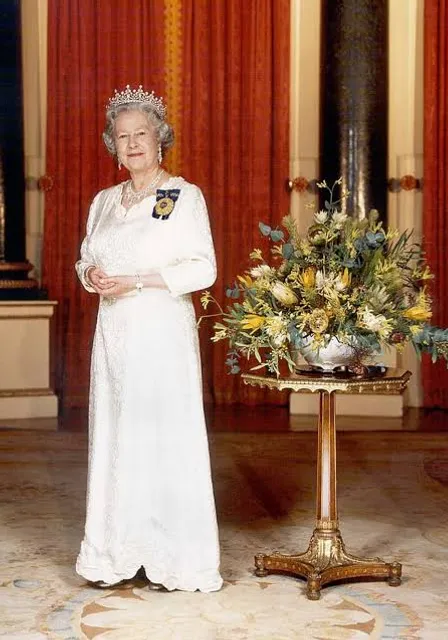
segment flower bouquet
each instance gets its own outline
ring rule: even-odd
[[[348,351],[353,364],[364,362],[368,355],[380,352],[384,344],[401,349],[409,341],[418,352],[430,352],[434,361],[441,356],[447,357],[448,330],[431,326],[431,300],[426,284],[432,276],[426,263],[421,245],[412,240],[412,231],[403,233],[383,227],[375,210],[362,220],[350,217],[341,211],[341,203],[347,194],[335,201],[335,190],[341,185],[339,180],[330,188],[324,180],[317,186],[328,193],[324,209],[314,213],[314,222],[303,236],[299,234],[294,220],[289,216],[284,218],[281,230],[259,223],[260,232],[272,242],[270,261],[264,259],[261,249],[255,249],[250,255],[253,266],[243,273],[225,293],[231,302],[225,311],[208,290],[200,297],[204,310],[212,303],[217,304],[220,321],[214,323],[213,341],[227,340],[230,347],[226,363],[232,373],[238,373],[240,356],[257,361],[253,369],[265,368],[279,376],[281,361],[287,362],[290,372],[296,368],[295,351],[309,356],[313,352],[317,354],[336,342]]]

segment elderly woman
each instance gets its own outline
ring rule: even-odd
[[[216,278],[216,265],[206,206],[200,189],[182,178],[170,176],[161,166],[163,154],[173,143],[173,131],[165,120],[166,112],[162,100],[140,88],[133,90],[129,86],[109,100],[106,115],[107,122],[103,138],[108,149],[129,172],[131,179],[97,194],[91,206],[77,271],[84,288],[100,297],[92,355],[89,421],[90,438],[86,528],[76,568],[79,574],[102,587],[145,574],[151,587],[208,592],[220,589],[218,534],[202,400],[201,372],[195,316],[190,293],[210,286]]]

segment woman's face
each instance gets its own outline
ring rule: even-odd
[[[131,173],[144,173],[153,171],[158,166],[158,143],[155,136],[153,128],[149,122],[146,114],[138,110],[123,111],[118,115],[115,121],[115,141],[118,159]]]

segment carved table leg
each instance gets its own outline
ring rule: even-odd
[[[286,573],[307,579],[307,597],[312,600],[319,600],[321,587],[331,582],[357,577],[387,580],[390,586],[400,586],[402,565],[397,562],[387,563],[378,558],[359,558],[347,552],[338,527],[338,521],[336,487],[336,440],[335,417],[335,392],[321,391],[318,428],[317,494],[316,525],[306,552],[296,555],[288,555],[277,553],[255,555],[256,576],[265,576],[271,573]]]

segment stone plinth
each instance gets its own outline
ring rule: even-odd
[[[50,322],[56,302],[48,301],[0,301],[0,419],[47,418],[56,417],[58,413],[58,400],[50,385]]]

